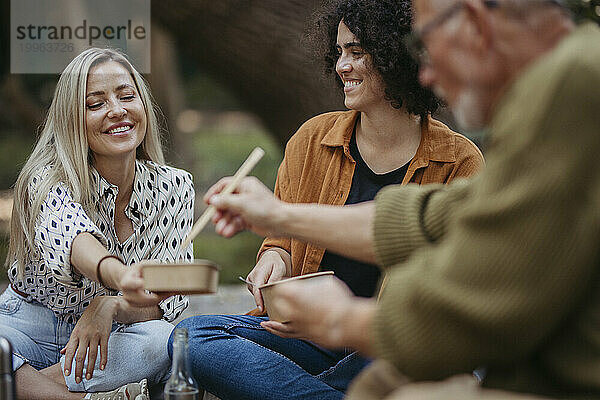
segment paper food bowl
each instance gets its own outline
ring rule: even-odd
[[[145,289],[154,292],[174,292],[182,294],[202,294],[215,293],[218,285],[219,266],[214,262],[207,260],[198,259],[191,262],[171,263],[163,263],[155,261],[144,261],[142,265],[142,273],[144,280]]]
[[[266,284],[259,286],[263,298],[264,306],[270,320],[284,323],[290,321],[285,321],[285,320],[278,309],[277,304],[278,304],[276,296],[273,289],[276,286],[280,286],[290,282],[305,280],[325,279],[329,279],[334,275],[334,271],[325,271],[298,276]]]

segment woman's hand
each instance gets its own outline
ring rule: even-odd
[[[216,224],[215,230],[220,236],[231,237],[242,230],[250,230],[262,236],[277,236],[277,218],[284,203],[277,199],[271,191],[255,177],[245,177],[232,194],[224,195],[220,194],[233,177],[227,177],[222,179],[210,188],[204,197],[206,203],[214,206],[218,210],[212,220]]]
[[[171,293],[163,294],[147,293],[144,289],[144,282],[141,268],[142,264],[138,263],[130,266],[121,274],[118,280],[118,290],[123,294],[123,298],[129,303],[134,306],[143,307],[154,306],[172,295]]]
[[[65,355],[64,373],[68,377],[72,370],[72,366],[73,358],[75,358],[75,380],[78,384],[82,380],[84,363],[87,353],[88,359],[86,374],[86,379],[90,380],[93,376],[94,369],[98,351],[98,347],[100,347],[100,370],[104,369],[107,361],[108,349],[108,339],[111,331],[113,319],[117,312],[120,300],[114,296],[101,296],[93,299],[77,322],[65,347],[59,352]]]
[[[258,286],[268,283],[274,282],[282,279],[285,277],[290,276],[290,271],[279,251],[283,252],[286,250],[280,249],[281,250],[269,249],[262,254],[258,262],[253,269],[247,276],[247,281],[252,282],[252,285],[248,285],[248,289],[254,297],[258,309],[262,312],[264,311],[264,304],[262,296]]]

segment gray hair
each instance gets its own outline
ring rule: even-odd
[[[481,1],[489,7],[501,7],[505,9],[512,10],[519,12],[523,12],[527,11],[533,7],[538,7],[544,5],[554,5],[564,7],[566,7],[566,0],[487,0],[489,1],[483,0]],[[464,0],[426,0],[434,7],[443,8],[462,1]]]
[[[570,10],[567,6],[567,0],[480,0],[486,7],[492,9],[498,9],[511,18],[518,19],[520,23],[527,25],[533,29],[537,29],[547,22],[546,18],[549,14],[541,11],[550,11],[551,13],[557,10],[564,16],[571,18]],[[428,2],[431,7],[443,10],[455,4],[464,2],[464,0],[422,0]],[[448,26],[456,28],[461,23],[455,21],[454,23]],[[550,7],[554,8],[553,11]]]

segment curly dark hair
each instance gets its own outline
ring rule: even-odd
[[[371,56],[374,69],[381,75],[385,85],[385,99],[390,101],[395,108],[404,107],[411,114],[423,116],[436,110],[441,104],[431,90],[420,85],[418,78],[418,65],[408,52],[404,44],[403,37],[411,31],[412,12],[410,0],[328,0],[315,16],[314,31],[309,33],[309,39],[312,43],[317,55],[323,56],[326,74],[335,74],[335,65],[339,56],[336,48],[338,24],[342,20],[359,41],[363,50]],[[342,86],[340,79],[335,80]]]

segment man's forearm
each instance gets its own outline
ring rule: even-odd
[[[373,201],[356,205],[344,206],[328,206],[312,204],[292,204],[288,203],[283,206],[276,217],[279,225],[278,230],[286,236],[293,237],[317,245],[344,256],[366,262],[375,263],[373,240],[373,224],[375,208]]]

